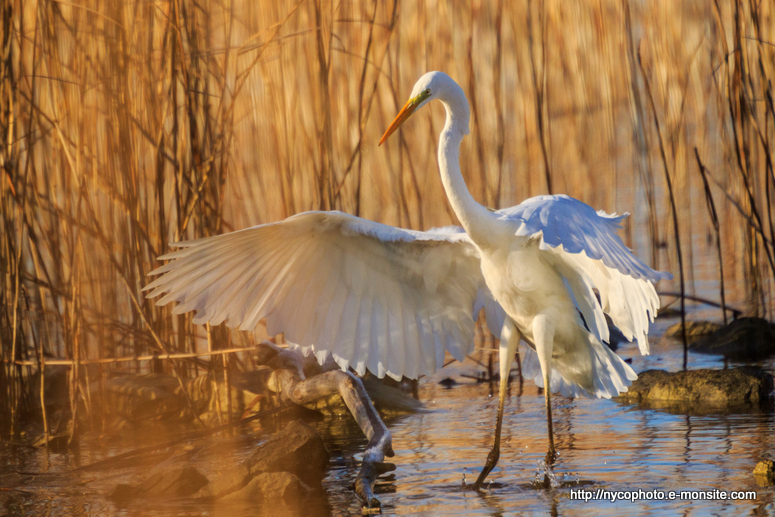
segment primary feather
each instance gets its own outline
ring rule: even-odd
[[[328,351],[343,368],[354,367],[361,375],[368,369],[380,377],[387,375],[396,378],[429,375],[442,365],[446,348],[460,361],[472,350],[478,299],[488,299],[475,246],[459,228],[451,227],[422,232],[394,228],[338,212],[306,212],[282,221],[219,236],[179,243],[180,249],[159,258],[172,261],[151,274],[160,276],[146,287],[149,298],[165,294],[156,304],[178,302],[175,313],[196,311],[194,322],[226,323],[229,327],[252,331],[264,317],[269,334],[284,332],[288,340],[316,353]]]

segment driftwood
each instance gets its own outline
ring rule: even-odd
[[[268,384],[269,389],[280,394],[284,400],[303,406],[334,395],[340,395],[369,442],[363,454],[363,461],[355,483],[355,490],[367,509],[380,509],[380,501],[372,494],[377,477],[381,474],[395,469],[395,465],[384,462],[385,456],[391,457],[395,455],[392,449],[392,437],[373,405],[360,379],[351,373],[342,371],[332,360],[321,367],[312,356],[306,358],[297,350],[282,349],[266,341],[258,345],[259,360],[274,370]]]

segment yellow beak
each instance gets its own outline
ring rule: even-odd
[[[410,99],[404,106],[392,122],[380,140],[379,145],[381,146],[387,139],[414,111],[419,104],[414,102],[414,99]]]

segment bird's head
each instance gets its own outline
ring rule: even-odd
[[[444,72],[433,71],[425,74],[416,82],[409,99],[390,125],[380,140],[379,145],[382,145],[395,130],[415,112],[433,99],[438,99],[446,103],[457,102],[461,99],[465,105],[465,111],[467,116],[468,108],[464,93],[458,84]],[[466,127],[468,121],[466,115]]]

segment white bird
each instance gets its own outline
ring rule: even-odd
[[[648,354],[647,332],[660,304],[653,283],[671,275],[654,271],[635,257],[616,234],[623,218],[604,214],[569,196],[538,196],[514,207],[493,212],[474,201],[461,175],[458,156],[462,139],[469,131],[469,106],[462,88],[444,72],[429,72],[416,82],[411,97],[382,137],[380,145],[413,113],[435,98],[446,107],[446,123],[439,139],[438,158],[441,177],[448,199],[463,228],[451,227],[422,232],[395,228],[339,212],[305,212],[281,221],[219,236],[178,243],[182,249],[159,258],[172,261],[150,273],[161,276],[145,287],[150,298],[166,293],[156,305],[179,302],[173,314],[196,311],[194,322],[252,330],[265,318],[269,335],[285,332],[286,338],[323,361],[331,354],[342,368],[400,379],[432,374],[443,365],[445,350],[461,361],[473,348],[475,322],[482,307],[491,331],[500,337],[500,390],[494,445],[473,488],[478,489],[497,462],[506,390],[511,363],[521,338],[528,344],[523,369],[544,390],[547,413],[550,462],[555,456],[551,416],[551,391],[567,396],[612,397],[624,391],[638,375],[604,344],[610,337],[603,313],[607,313],[628,339],[636,339],[643,354]]]

